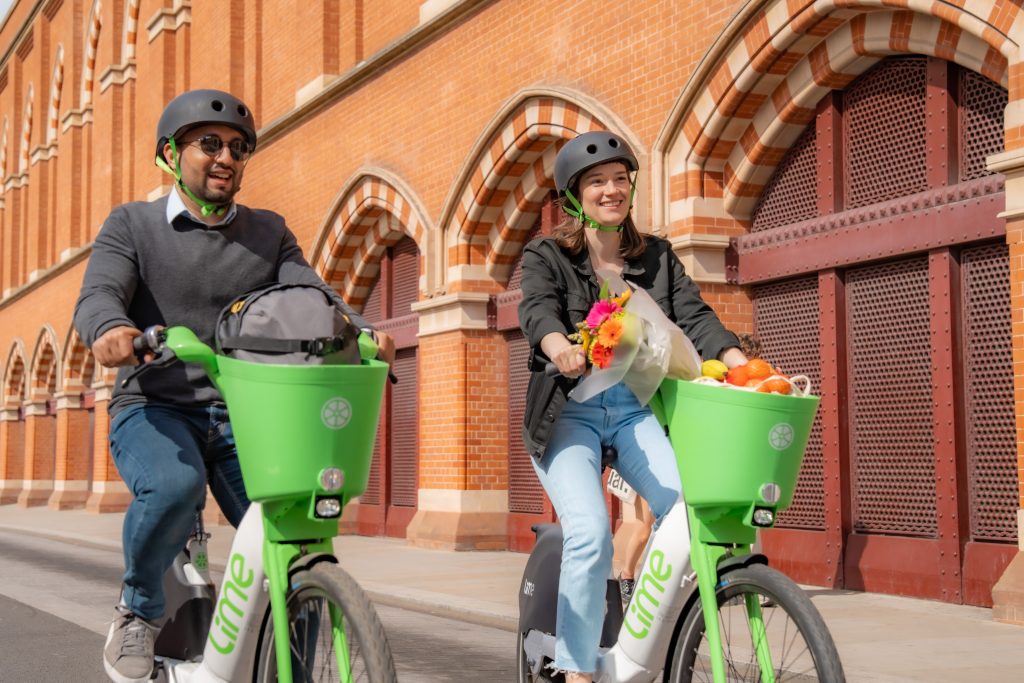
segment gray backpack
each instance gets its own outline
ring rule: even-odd
[[[245,361],[282,364],[358,364],[361,360],[357,341],[360,331],[332,297],[324,290],[311,285],[293,284],[274,284],[251,291],[233,302],[222,311],[217,326],[215,338],[218,353]]]

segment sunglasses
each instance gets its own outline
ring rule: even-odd
[[[214,158],[218,156],[225,145],[225,143],[233,160],[243,162],[248,160],[254,151],[253,146],[246,140],[242,138],[236,138],[226,143],[217,135],[210,134],[204,135],[194,140],[182,143],[185,145],[197,144],[202,152],[208,156]]]

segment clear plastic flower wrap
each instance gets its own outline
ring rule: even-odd
[[[602,295],[593,307],[586,323],[581,326],[580,337],[594,366],[590,373],[568,394],[574,401],[583,402],[622,381],[633,391],[641,405],[646,405],[654,394],[664,378],[690,380],[700,376],[701,359],[692,342],[678,326],[670,320],[645,290],[631,288],[620,276],[609,271],[598,270],[597,275],[602,281]],[[602,345],[593,343],[594,329],[599,335],[601,326],[610,315],[615,315],[622,325],[609,351],[599,350]],[[619,310],[611,309],[602,302],[623,302],[615,304]],[[597,349],[599,362],[594,362],[593,352]]]

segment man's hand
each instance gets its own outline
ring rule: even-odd
[[[125,326],[119,326],[110,329],[104,333],[93,343],[92,350],[94,357],[102,366],[110,368],[135,365],[139,362],[133,350],[133,339],[141,335],[141,331],[133,327]],[[147,352],[144,358],[145,362],[151,360],[155,355],[151,352]]]
[[[375,334],[378,346],[378,358],[383,361],[388,363],[389,365],[393,365],[396,352],[394,339],[389,335],[378,330]]]

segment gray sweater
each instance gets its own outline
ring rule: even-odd
[[[166,197],[152,202],[134,202],[117,207],[109,215],[95,241],[72,322],[89,348],[106,330],[123,325],[144,329],[150,325],[185,326],[193,330],[200,340],[212,346],[217,319],[222,309],[238,296],[260,286],[277,282],[316,285],[331,293],[360,328],[370,327],[310,267],[281,215],[238,205],[236,217],[227,225],[209,228],[181,215],[168,224]],[[159,369],[155,369],[121,387],[121,381],[131,368],[121,368],[109,409],[112,416],[129,404],[151,402],[196,406],[223,401],[217,391],[200,367],[178,363]]]

